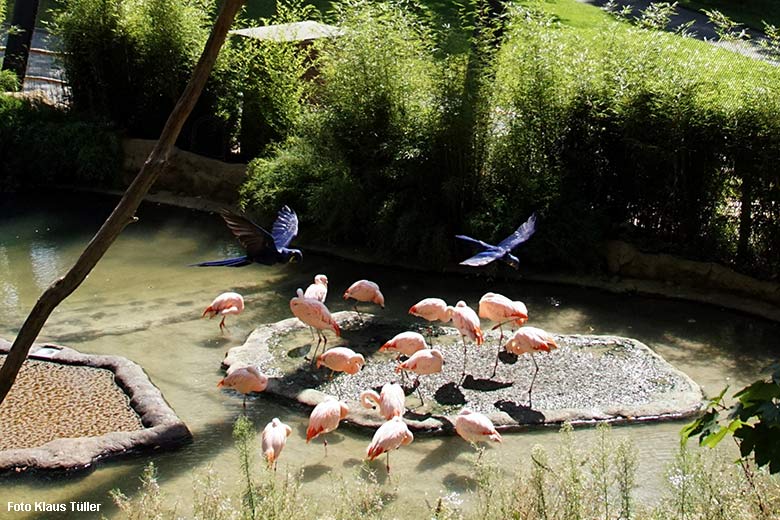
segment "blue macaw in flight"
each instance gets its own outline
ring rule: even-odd
[[[456,235],[457,238],[479,246],[483,249],[480,253],[461,262],[460,265],[477,266],[484,266],[498,259],[503,261],[515,269],[519,269],[519,260],[510,252],[516,247],[530,238],[535,231],[536,221],[536,213],[533,213],[526,222],[521,225],[509,236],[502,241],[497,245],[492,245],[476,239],[463,235]]]
[[[302,260],[302,254],[300,250],[287,247],[298,232],[298,219],[296,213],[285,204],[279,211],[270,233],[247,218],[226,210],[221,211],[221,215],[230,230],[246,251],[247,255],[228,259],[211,261],[192,264],[196,266],[217,266],[240,267],[256,263],[271,265],[279,263],[294,263]]]

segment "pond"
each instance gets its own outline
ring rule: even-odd
[[[219,216],[145,203],[137,214],[140,220],[127,228],[82,286],[53,313],[40,337],[90,353],[123,355],[140,364],[194,434],[194,441],[178,451],[105,462],[91,472],[67,477],[25,476],[1,479],[0,501],[89,501],[103,504],[100,511],[110,517],[116,513],[107,494],[112,487],[134,492],[144,466],[152,459],[157,465],[162,489],[181,515],[190,512],[193,476],[212,466],[230,490],[238,490],[238,464],[231,436],[233,422],[242,412],[241,397],[215,387],[222,374],[219,363],[229,348],[241,344],[256,325],[290,317],[288,302],[298,287],[306,287],[317,273],[328,274],[330,292],[328,304],[332,311],[352,308],[339,297],[354,280],[367,277],[379,283],[386,297],[386,316],[403,318],[410,305],[427,296],[439,296],[453,303],[462,298],[474,307],[482,294],[491,290],[525,301],[533,324],[555,333],[610,334],[633,337],[645,343],[700,384],[708,394],[718,393],[726,384],[738,389],[761,375],[761,368],[777,355],[780,325],[712,306],[629,295],[619,295],[562,285],[488,280],[484,277],[414,272],[355,263],[306,252],[302,264],[268,267],[255,265],[239,269],[187,267],[192,263],[240,253]],[[7,194],[0,199],[0,337],[12,340],[31,306],[50,282],[69,268],[116,203],[112,197],[60,194],[31,197]],[[304,494],[314,497],[329,492],[341,477],[355,476],[370,439],[363,433],[343,427],[330,436],[327,458],[320,444],[305,444],[306,411],[286,406],[261,395],[247,400],[248,415],[259,431],[275,416],[294,428],[279,464],[280,471],[302,472]],[[441,494],[466,493],[471,485],[473,449],[458,437],[420,437],[393,455],[393,486],[398,488],[389,513],[406,517],[423,511]],[[616,428],[617,436],[630,436],[639,449],[639,499],[652,502],[660,495],[665,465],[675,457],[682,422],[668,422]],[[555,431],[543,429],[505,435],[504,444],[487,450],[509,468],[529,464],[530,449],[537,443],[551,448],[560,441]],[[228,318],[229,334],[220,335],[217,320],[200,320],[201,312],[217,294],[231,289],[245,295],[246,309],[242,315]],[[575,433],[584,440],[594,437],[594,429],[582,428]],[[386,476],[381,463],[375,465],[381,483]]]

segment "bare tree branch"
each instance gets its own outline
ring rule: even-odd
[[[46,289],[34,306],[20,330],[0,371],[0,405],[8,394],[32,345],[52,311],[81,284],[128,223],[132,222],[136,210],[151,186],[159,176],[166,166],[172,149],[183,125],[196,103],[209,76],[237,12],[246,0],[225,0],[201,56],[185,89],[169,117],[158,141],[142,168],[115,208],[70,270]]]

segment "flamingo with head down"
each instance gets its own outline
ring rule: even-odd
[[[500,334],[496,359],[491,377],[495,376],[500,353],[504,337],[502,325],[507,324],[521,326],[528,320],[528,314],[527,309],[524,303],[520,301],[513,301],[505,296],[496,293],[488,292],[479,300],[479,317],[487,319],[498,324],[492,329],[499,328]]]
[[[453,323],[460,334],[463,341],[463,369],[461,377],[461,383],[465,377],[467,356],[466,343],[467,336],[471,340],[476,342],[478,346],[483,344],[484,338],[480,325],[479,318],[474,310],[467,306],[464,301],[459,301],[454,308],[448,306],[448,310],[451,314]]]
[[[532,390],[539,368],[534,356],[534,352],[549,352],[558,347],[552,335],[541,329],[534,327],[525,326],[517,330],[512,338],[507,343],[505,348],[509,352],[519,355],[529,353],[535,367],[534,374],[528,391],[529,403],[529,407],[531,407],[531,396]]]
[[[316,405],[310,416],[306,436],[307,443],[321,435],[324,435],[337,429],[341,420],[347,417],[349,410],[348,406],[343,402],[329,396],[325,400]],[[323,441],[326,457],[327,455],[327,440],[323,436]]]
[[[243,394],[243,408],[246,409],[246,395],[251,392],[262,392],[266,390],[268,383],[268,377],[260,372],[255,366],[244,366],[235,368],[231,367],[225,377],[218,382],[217,388],[228,388],[233,389]]]
[[[389,452],[399,448],[403,445],[408,445],[413,441],[414,437],[404,421],[400,416],[395,416],[377,429],[367,450],[366,458],[371,461],[378,457],[383,453],[387,453],[386,467],[388,474],[390,473]]]
[[[237,315],[244,311],[244,299],[240,294],[233,292],[226,292],[217,296],[207,308],[203,312],[202,317],[208,316],[212,318],[217,315],[221,315],[222,318],[219,324],[220,329],[223,333],[226,328],[225,319],[228,315]]]
[[[292,433],[291,427],[283,423],[278,418],[274,418],[267,424],[262,433],[262,451],[267,461],[269,467],[273,467],[276,472],[277,462],[282,450],[285,446],[287,437]]]
[[[306,298],[301,288],[297,289],[297,296],[290,300],[290,308],[293,314],[301,321],[305,324],[316,329],[318,336],[318,341],[311,358],[313,364],[316,359],[316,353],[321,343],[324,343],[323,350],[327,348],[327,338],[322,331],[327,329],[332,330],[338,338],[341,334],[340,327],[327,308],[323,303],[313,298]]]
[[[365,408],[374,408],[378,407],[380,415],[388,420],[395,416],[402,416],[405,410],[405,394],[403,389],[398,383],[386,383],[382,388],[379,394],[373,390],[369,390],[363,391],[360,395],[360,399],[361,405]]]
[[[383,308],[385,303],[384,297],[376,283],[363,279],[355,282],[344,292],[343,297],[345,301],[351,298],[355,300],[354,309],[358,316],[362,322],[362,318],[357,308],[357,302],[371,302]]]

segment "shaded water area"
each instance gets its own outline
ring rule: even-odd
[[[474,307],[485,291],[500,292],[527,303],[531,324],[559,334],[604,334],[629,336],[644,342],[680,370],[686,372],[712,396],[728,384],[735,390],[761,375],[761,369],[779,350],[780,325],[710,306],[629,295],[617,295],[560,285],[491,281],[483,277],[422,273],[370,266],[306,253],[302,264],[272,267],[254,266],[237,269],[187,267],[191,263],[240,253],[218,216],[146,203],[138,212],[139,222],[130,225],[81,287],[55,311],[42,331],[41,340],[61,343],[87,353],[123,355],[140,364],[194,434],[194,442],[177,451],[105,462],[92,472],[66,477],[25,476],[0,479],[0,501],[89,501],[103,504],[100,511],[110,517],[115,513],[107,494],[112,487],[134,492],[143,467],[152,459],[158,467],[162,490],[183,516],[190,512],[193,476],[213,466],[229,490],[238,490],[238,465],[231,436],[233,422],[242,412],[240,395],[217,390],[221,360],[228,349],[241,344],[256,325],[290,317],[288,303],[298,287],[306,287],[318,272],[329,277],[328,304],[332,311],[351,309],[339,296],[355,279],[368,278],[380,283],[387,301],[386,316],[403,320],[410,305],[427,296],[440,296],[453,303],[461,298]],[[10,341],[43,289],[70,266],[113,207],[113,198],[62,194],[38,199],[7,195],[0,202],[0,335]],[[473,487],[473,449],[458,437],[420,437],[393,455],[393,475],[389,482],[380,462],[374,463],[379,481],[394,489],[389,515],[399,517],[419,516],[440,494],[465,493]],[[247,400],[248,415],[259,431],[275,416],[294,428],[279,463],[280,471],[302,472],[304,494],[313,497],[329,492],[341,477],[352,478],[359,469],[369,438],[363,433],[344,427],[330,435],[327,458],[320,444],[305,445],[306,411],[258,395]],[[668,422],[615,428],[616,436],[630,436],[640,451],[637,497],[648,502],[657,499],[663,484],[665,465],[675,457],[682,422]],[[487,450],[510,470],[529,464],[532,445],[541,444],[552,450],[559,440],[555,431],[542,429],[506,435],[504,444]],[[198,318],[217,293],[234,289],[247,299],[244,314],[227,318],[230,335],[220,336],[217,321]],[[595,437],[594,429],[582,428],[575,434],[585,442]],[[321,511],[328,511],[327,501],[314,499]]]

